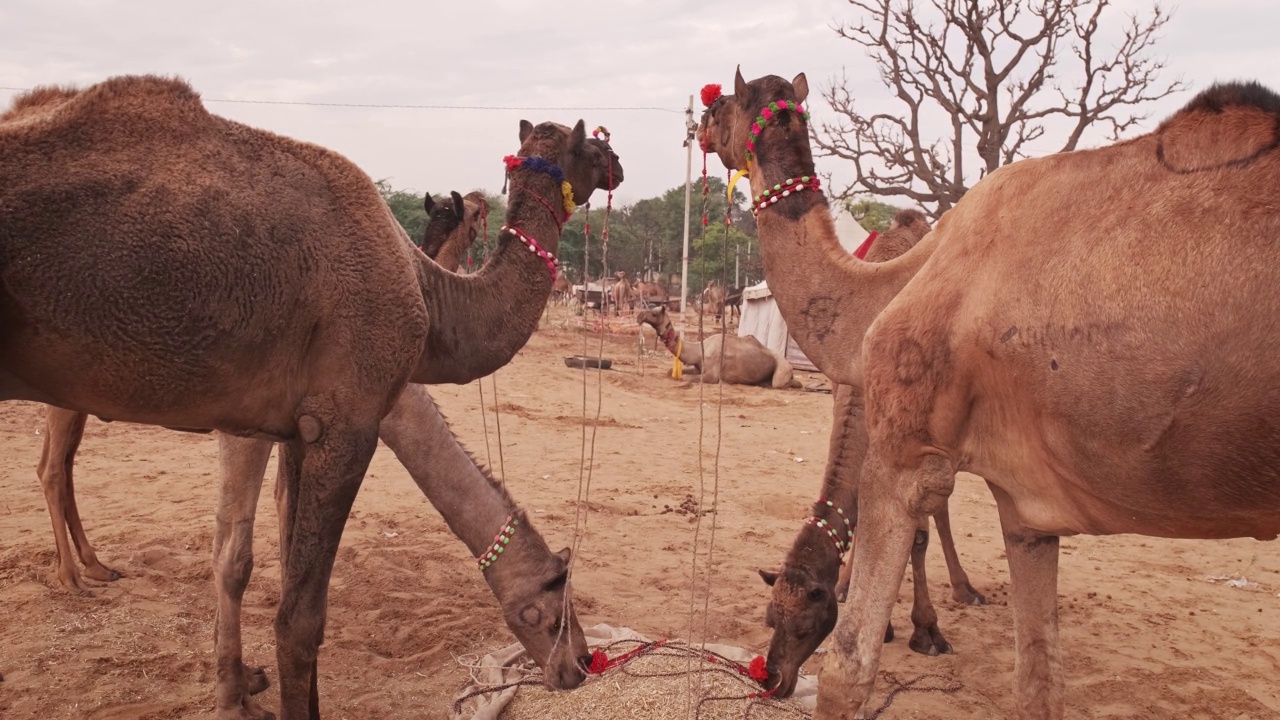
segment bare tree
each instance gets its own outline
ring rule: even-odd
[[[863,19],[833,27],[840,36],[864,46],[901,110],[869,114],[858,109],[846,76],[835,80],[822,92],[836,119],[818,124],[813,133],[819,155],[851,160],[858,177],[836,197],[866,195],[904,197],[926,208],[935,219],[952,206],[966,193],[972,174],[965,161],[976,158],[978,178],[1025,155],[1027,144],[1045,138],[1048,122],[1065,133],[1059,151],[1075,150],[1087,128],[1101,125],[1115,140],[1147,119],[1136,108],[1186,88],[1180,80],[1161,85],[1157,77],[1166,64],[1150,54],[1170,14],[1155,4],[1146,18],[1134,15],[1103,28],[1110,0],[848,0]],[[1114,47],[1103,48],[1108,33],[1115,33]]]

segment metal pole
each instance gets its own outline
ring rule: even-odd
[[[681,284],[681,299],[680,308],[682,320],[685,312],[688,295],[689,234],[693,146],[697,125],[693,120],[693,97],[691,93],[686,112],[686,124],[687,136],[684,144],[687,149],[687,157],[685,195]]]

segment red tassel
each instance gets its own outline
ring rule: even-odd
[[[609,666],[609,662],[605,653],[598,649],[592,652],[591,657],[591,662],[588,668],[588,674],[599,674],[605,671]]]
[[[859,259],[864,259],[869,250],[878,236],[878,231],[873,230],[864,241],[854,254]]]
[[[766,665],[766,659],[762,656],[756,656],[750,663],[748,669],[748,675],[752,679],[762,683],[768,678],[769,674]]]
[[[702,102],[705,107],[709,107],[713,102],[722,96],[721,84],[706,84],[701,90],[700,96]]]

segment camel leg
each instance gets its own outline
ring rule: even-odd
[[[320,409],[309,411],[301,418],[304,439],[310,427],[316,436],[308,442],[300,437],[283,446],[283,458],[277,489],[278,508],[282,515],[282,595],[275,622],[281,701],[281,720],[316,720],[320,719],[317,676],[317,655],[323,638],[329,581],[345,522],[377,445],[378,422],[375,416],[364,423],[326,402]]]
[[[920,518],[910,555],[913,575],[913,600],[912,619],[914,631],[909,643],[910,649],[921,654],[933,656],[952,653],[953,649],[938,628],[936,611],[932,604],[928,587],[925,564],[929,541],[928,516]]]
[[[83,435],[87,415],[50,406],[47,410],[46,428],[41,455],[37,470],[51,518],[57,552],[57,575],[62,586],[70,591],[87,594],[89,590],[75,561],[77,555],[85,567],[83,574],[94,580],[108,582],[121,578],[121,573],[101,564],[84,530],[75,500],[73,476],[74,458]],[[73,555],[70,549],[73,542],[77,552]]]
[[[850,601],[840,615],[829,653],[820,672],[816,717],[825,720],[852,720],[865,717],[865,706],[872,692],[882,646],[883,629],[888,625],[919,523],[911,508],[911,502],[900,496],[903,489],[926,487],[947,488],[954,479],[954,471],[940,458],[930,456],[918,470],[890,471],[874,450],[864,467],[859,490],[859,542],[854,562]]]
[[[241,616],[242,598],[253,568],[252,539],[257,504],[266,467],[273,445],[271,441],[240,438],[218,433],[221,471],[221,484],[213,546],[214,583],[217,596],[214,639],[216,663],[215,708],[217,720],[269,720],[275,717],[250,697],[268,687],[265,670],[258,668],[251,669],[243,664],[241,637]]]
[[[838,603],[844,603],[847,597],[853,569],[855,547],[856,549],[856,532],[851,540],[849,553],[840,568],[836,588],[836,595]],[[895,636],[895,631],[890,621],[886,626],[883,643],[891,643]],[[856,527],[856,517],[852,518]]]
[[[1065,689],[1058,632],[1057,587],[1059,538],[1031,530],[1022,523],[1009,496],[993,485],[989,485],[997,502],[1010,570],[1016,647],[1015,678],[1015,701],[1019,720],[1059,720],[1064,717]]]
[[[973,587],[959,560],[951,530],[949,514],[949,500],[934,517],[934,521],[947,565],[953,598],[958,603],[969,605],[987,605],[987,599]]]

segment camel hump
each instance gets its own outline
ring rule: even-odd
[[[96,129],[126,138],[141,135],[154,136],[168,130],[187,131],[211,117],[205,109],[197,92],[183,80],[152,75],[115,76],[83,89],[52,86],[39,87],[18,96],[7,111],[0,117],[0,123],[15,125],[39,123],[39,133],[76,132],[79,137],[88,129]]]
[[[1216,83],[1198,95],[1157,129],[1157,157],[1161,164],[1174,172],[1189,173],[1244,167],[1280,146],[1280,96],[1257,82]]]

